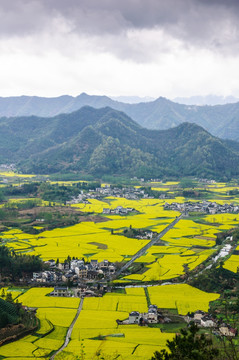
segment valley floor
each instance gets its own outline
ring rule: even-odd
[[[106,359],[150,359],[154,352],[165,348],[167,339],[172,339],[184,321],[182,317],[197,310],[208,311],[212,302],[219,299],[221,294],[216,291],[206,292],[186,284],[215,263],[232,274],[236,274],[239,264],[239,246],[231,236],[224,237],[222,241],[218,242],[218,234],[223,234],[232,228],[237,228],[239,221],[239,213],[218,213],[213,214],[191,213],[181,218],[179,211],[163,209],[165,204],[203,201],[203,198],[185,198],[178,188],[178,182],[169,182],[165,184],[156,182],[149,185],[159,195],[155,198],[147,197],[133,200],[110,195],[99,198],[88,198],[87,202],[81,202],[69,205],[86,215],[83,221],[74,225],[42,231],[36,234],[30,234],[18,228],[12,227],[5,228],[1,233],[2,244],[19,253],[38,255],[44,260],[57,260],[63,263],[67,256],[99,261],[108,260],[113,263],[125,264],[124,271],[118,271],[115,276],[107,279],[114,289],[102,297],[87,297],[83,300],[70,297],[54,297],[48,296],[54,288],[48,286],[17,289],[5,288],[6,292],[11,291],[20,303],[31,308],[37,308],[37,316],[40,321],[40,327],[37,332],[20,340],[0,347],[0,358],[13,359],[36,359],[40,358],[53,359],[96,359],[102,357]],[[117,320],[126,320],[133,311],[146,313],[150,304],[154,304],[161,310],[171,315],[179,316],[175,323],[168,325],[157,324],[157,326],[119,325]],[[197,188],[197,192],[206,191],[206,200],[213,203],[223,204],[228,203],[239,204],[239,196],[236,184],[215,183]],[[170,225],[174,225],[147,248],[152,240],[131,235],[133,229],[147,230],[156,236]],[[106,208],[115,211],[118,207],[135,210],[126,214],[104,214]],[[86,221],[88,214],[100,216],[103,220],[99,222]],[[15,198],[8,201],[25,202],[25,198]],[[43,209],[50,204],[46,203],[41,205]],[[229,250],[223,253],[226,245]],[[68,329],[73,330],[69,337]],[[234,189],[235,195],[230,194]]]

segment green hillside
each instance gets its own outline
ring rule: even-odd
[[[15,324],[18,322],[19,318],[18,310],[16,306],[16,305],[13,304],[0,298],[0,329],[4,327],[9,324]]]
[[[184,122],[194,123],[201,126],[212,134],[221,138],[235,140],[239,140],[239,127],[238,123],[239,117],[239,103],[233,103],[224,105],[204,106],[189,105],[179,104],[162,97],[150,102],[144,102],[136,104],[129,104],[113,100],[106,96],[91,96],[83,93],[76,97],[68,96],[62,96],[54,98],[48,98],[32,96],[10,97],[0,98],[0,116],[29,116],[34,115],[48,118],[63,113],[70,113],[78,110],[85,106],[90,106],[96,108],[110,107],[116,110],[124,112],[140,125],[149,129],[168,129],[178,125]]]
[[[204,177],[228,177],[239,174],[239,155],[236,143],[223,141],[211,135],[201,127],[194,124],[184,123],[174,128],[166,130],[150,130],[143,128],[123,113],[109,108],[96,109],[89,107],[85,107],[71,114],[64,114],[51,118],[28,117],[10,118],[0,118],[0,132],[2,136],[0,147],[0,162],[5,163],[16,163],[21,170],[26,172],[43,173],[65,172],[74,171],[87,173],[99,176],[106,174],[119,175],[123,173],[130,176],[159,177],[165,175],[194,175]]]

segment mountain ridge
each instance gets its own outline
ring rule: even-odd
[[[64,113],[70,113],[78,110],[85,106],[90,106],[97,109],[109,106],[115,110],[122,111],[142,126],[151,129],[157,129],[161,130],[170,128],[178,125],[184,122],[189,122],[198,124],[214,135],[221,138],[239,141],[239,102],[223,105],[207,106],[185,105],[176,103],[163,97],[160,97],[153,101],[137,103],[138,104],[129,104],[113,100],[106,96],[89,95],[83,93],[75,97],[65,95],[53,98],[32,97],[24,96],[20,97],[0,98],[0,117],[25,116],[31,116],[52,117]]]
[[[87,106],[75,112],[68,114],[61,114],[51,118],[42,118],[34,116],[28,117],[0,118],[0,132],[3,136],[3,140],[0,146],[0,162],[5,163],[16,163],[21,170],[27,172],[40,173],[69,172],[73,171],[88,173],[98,177],[106,174],[119,175],[123,173],[130,176],[136,176],[151,177],[191,175],[205,177],[228,177],[239,174],[239,154],[237,146],[233,141],[227,142],[214,137],[197,124],[185,123],[171,129],[159,130],[147,129],[142,127],[125,114],[109,107],[98,109]]]

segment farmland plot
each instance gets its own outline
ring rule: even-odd
[[[53,298],[46,295],[54,289],[50,288],[31,288],[17,299],[24,305],[37,308],[37,316],[40,321],[40,327],[34,336],[27,336],[20,340],[5,345],[0,347],[0,356],[12,359],[17,358],[20,356],[25,359],[30,358],[35,359],[44,357],[48,359],[53,350],[58,350],[64,342],[67,330],[74,318],[79,304],[79,299],[75,298]]]

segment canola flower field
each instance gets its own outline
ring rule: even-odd
[[[91,199],[89,204],[79,204],[78,207],[82,212],[102,213],[103,208],[110,206],[113,209],[120,205],[126,207],[131,207],[139,212],[133,215],[129,215],[124,217],[116,215],[107,216],[104,221],[99,223],[85,222],[69,227],[62,229],[57,229],[43,232],[38,235],[30,235],[14,229],[2,233],[3,241],[9,246],[20,252],[26,252],[33,255],[39,255],[45,260],[53,258],[62,261],[69,255],[71,256],[84,257],[88,259],[96,259],[100,261],[106,259],[113,262],[117,261],[121,261],[132,256],[146,244],[149,240],[130,239],[114,233],[119,232],[128,227],[139,228],[149,228],[157,227],[157,231],[167,226],[180,213],[174,212],[168,212],[163,210],[163,202],[152,199],[144,199],[140,201],[131,201],[120,198],[107,199],[108,202]]]
[[[45,260],[52,258],[63,261],[68,255],[72,256],[83,257],[89,260],[96,259],[100,261],[106,258],[111,262],[128,260],[146,244],[147,240],[143,239],[139,240],[126,238],[118,233],[129,227],[142,229],[146,228],[159,233],[180,214],[178,212],[162,210],[165,200],[155,199],[128,200],[124,198],[107,197],[102,201],[90,198],[89,204],[77,204],[73,206],[86,213],[102,214],[104,207],[114,209],[118,206],[133,208],[138,212],[127,216],[111,215],[105,216],[105,221],[98,223],[86,222],[63,229],[55,229],[51,231],[46,231],[38,235],[29,235],[15,229],[2,233],[3,242],[16,251],[39,255]],[[186,219],[182,220],[164,236],[164,250],[160,246],[151,248],[137,261],[146,264],[146,271],[142,274],[132,274],[124,280],[152,281],[169,279],[183,274],[185,265],[191,270],[207,259],[214,252],[216,233],[229,229],[238,224],[239,214],[216,214],[203,217],[207,224],[202,224]],[[204,184],[202,188],[210,191],[212,195],[217,194],[217,198],[211,200],[222,204],[231,201],[239,204],[239,198],[235,196],[229,197],[227,192],[238,189],[236,185],[230,185],[222,183]],[[164,183],[154,182],[150,184],[153,189],[171,192],[177,188],[179,181],[169,181]],[[14,178],[27,179],[33,176],[11,172],[1,171],[0,175],[9,179]],[[226,266],[234,272],[237,268],[237,255],[233,256]],[[183,203],[186,199],[178,196],[173,199],[167,199],[168,203],[174,202]],[[58,181],[58,183],[71,185],[76,181]],[[200,247],[206,247],[209,251],[194,251]],[[42,201],[42,206],[48,205]]]
[[[116,354],[123,359],[141,360],[151,357],[154,351],[165,348],[166,341],[173,338],[174,333],[162,333],[159,328],[147,328],[134,325],[117,325],[116,319],[125,320],[131,311],[147,312],[148,306],[144,288],[126,288],[124,293],[109,293],[100,298],[85,298],[82,310],[74,326],[70,342],[66,349],[55,359],[73,359],[81,354],[82,349],[85,353],[84,358],[89,359],[97,358],[97,354],[108,355]],[[18,341],[4,345],[0,347],[0,356],[9,359],[28,359],[49,358],[64,342],[67,330],[75,316],[80,300],[76,298],[60,298],[47,296],[54,288],[32,288],[18,297],[18,301],[29,307],[37,307],[37,316],[40,321],[40,329],[33,335],[29,335]],[[194,311],[199,308],[208,311],[209,302],[218,298],[219,294],[209,294],[185,284],[178,285],[154,286],[148,288],[150,302],[163,309],[174,309],[180,314],[184,315],[189,311]]]
[[[0,347],[0,356],[12,359],[21,359],[32,358],[36,359],[44,357],[49,359],[49,354],[51,354],[53,350],[57,350],[64,342],[67,330],[74,318],[81,299],[75,298],[58,298],[47,296],[54,288],[32,288],[16,298],[17,300],[24,305],[30,307],[37,308],[37,316],[40,321],[40,329],[33,335],[27,336],[17,341]]]
[[[126,276],[120,281],[139,283],[140,287],[125,287],[125,293],[109,293],[100,298],[84,298],[83,308],[74,326],[69,344],[55,359],[73,359],[81,355],[85,359],[95,359],[98,353],[105,357],[114,354],[119,359],[128,359],[137,360],[150,359],[154,351],[164,349],[167,340],[174,337],[173,333],[162,333],[160,328],[147,328],[134,325],[118,325],[116,319],[125,320],[131,311],[147,312],[149,303],[156,304],[159,308],[172,310],[181,315],[198,310],[208,311],[210,302],[218,299],[219,295],[204,292],[185,284],[149,286],[145,292],[144,283],[149,281],[168,280],[179,277],[185,273],[185,265],[190,271],[202,263],[216,251],[216,233],[238,226],[239,214],[216,214],[203,216],[203,222],[193,221],[192,218],[180,220],[161,240],[135,261],[145,265],[144,271]],[[113,215],[104,215],[105,221],[97,223],[85,222],[69,227],[42,232],[38,235],[30,235],[16,229],[5,230],[1,236],[4,244],[17,251],[41,256],[45,260],[58,258],[62,262],[68,255],[91,260],[127,261],[150,241],[145,239],[126,238],[121,232],[127,228],[149,229],[155,232],[160,232],[181,214],[175,211],[166,211],[162,208],[166,200],[158,199],[129,200],[122,198],[107,197],[102,201],[89,198],[89,204],[71,205],[85,213],[102,214],[104,208],[114,209],[118,206],[132,208],[137,211],[125,216]],[[75,317],[80,300],[76,298],[60,298],[47,296],[54,288],[32,288],[28,290],[4,288],[4,292],[11,292],[14,298],[24,305],[36,308],[40,326],[36,333],[0,347],[0,357],[14,360],[50,358],[54,351],[60,348],[64,342],[67,330]],[[239,196],[229,197],[227,192],[236,188],[223,183],[216,183],[205,187],[218,197],[211,200],[221,204],[230,202],[239,203]],[[179,182],[152,183],[152,188],[159,192],[164,191],[172,192]],[[224,268],[236,272],[239,265],[239,255],[232,254],[224,264]],[[186,202],[185,198],[177,196],[173,199],[167,199],[167,202]]]
[[[164,200],[156,199],[129,200],[122,198],[106,198],[104,202],[91,198],[88,204],[79,204],[75,205],[80,211],[88,213],[102,214],[104,207],[114,208],[121,206],[135,209],[135,212],[127,216],[113,215],[104,216],[105,221],[96,223],[90,222],[85,222],[69,227],[43,232],[37,235],[26,234],[16,228],[2,233],[2,238],[4,243],[18,252],[24,252],[34,255],[40,255],[43,260],[58,259],[62,262],[69,255],[90,260],[95,258],[99,261],[106,259],[112,262],[128,260],[137,252],[149,242],[149,240],[124,237],[122,231],[128,227],[151,230],[155,232],[160,232],[172,222],[181,213],[174,211],[167,211],[163,210]],[[207,259],[212,253],[215,245],[216,233],[225,229],[236,223],[235,217],[227,221],[225,216],[225,222],[216,226],[210,223],[206,225],[193,222],[195,221],[183,219],[161,239],[165,246],[154,246],[137,261],[147,264],[147,271],[143,274],[133,274],[124,279],[145,281],[160,280],[173,278],[183,274],[185,263],[191,270]],[[207,248],[211,251],[193,251],[195,247]],[[178,197],[173,201],[184,202],[184,198]]]
[[[88,204],[83,203],[72,205],[83,213],[102,214],[104,208],[114,209],[118,206],[136,209],[133,213],[125,216],[115,215],[102,215],[106,221],[97,223],[89,222],[84,222],[70,227],[43,232],[37,235],[26,234],[17,229],[11,229],[2,233],[3,243],[17,251],[41,256],[45,260],[58,258],[62,262],[68,255],[89,260],[94,259],[101,261],[105,259],[114,262],[127,261],[138,251],[147,244],[149,240],[143,239],[127,238],[121,233],[128,227],[151,230],[155,232],[160,232],[174,220],[180,213],[175,211],[166,211],[162,208],[166,200],[162,199],[151,199],[131,200],[115,197],[107,197],[102,200],[90,199]],[[217,233],[238,225],[239,214],[215,214],[204,216],[204,223],[200,223],[187,219],[183,219],[161,239],[161,243],[152,247],[136,261],[145,265],[144,272],[129,275],[124,278],[125,281],[138,281],[142,282],[171,279],[183,275],[185,271],[185,266],[192,270],[201,264],[215,252],[215,241]],[[237,187],[229,186],[225,183],[216,183],[206,186],[213,193],[221,193],[221,197],[213,200],[221,204],[228,201],[225,194]],[[238,255],[232,255],[231,259],[225,264],[225,268],[235,272],[239,263]],[[174,189],[179,182],[168,182],[166,183],[151,183],[152,187],[156,189]],[[186,201],[184,197],[177,197],[173,199],[167,199],[168,203],[175,202],[182,203]],[[235,204],[239,201],[235,195],[232,200]]]

